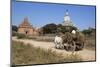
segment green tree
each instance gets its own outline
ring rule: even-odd
[[[73,26],[71,26],[71,30],[77,30],[77,27]]]
[[[17,33],[18,27],[16,25],[12,25],[12,31],[16,31]]]
[[[66,27],[64,26],[58,26],[57,28],[57,32],[62,32],[63,33],[67,32]]]
[[[88,29],[84,29],[82,32],[83,34],[88,35],[90,36],[93,32],[94,34],[96,30],[95,28],[91,28],[89,27]]]
[[[42,27],[44,35],[45,34],[52,33],[56,33],[57,31],[57,25],[53,23],[49,24],[48,24]]]
[[[60,24],[58,24],[57,29],[58,32],[63,32],[61,33],[70,32],[73,30],[77,30],[77,27],[73,26],[63,26]]]
[[[91,30],[87,29],[85,30],[83,30],[82,33],[86,35],[89,35],[93,32]]]

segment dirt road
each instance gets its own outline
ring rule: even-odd
[[[35,47],[39,47],[45,49],[43,50],[52,49],[52,51],[57,51],[55,52],[60,53],[64,55],[69,54],[73,53],[72,52],[64,51],[66,50],[55,49],[54,46],[55,44],[52,42],[47,42],[37,41],[30,39],[17,39],[16,37],[12,37],[12,40],[17,41],[18,41],[22,42],[26,44],[30,44],[34,46]],[[82,57],[83,61],[94,61],[95,59],[95,51],[91,50],[83,49],[83,50],[75,52],[76,53],[77,53]]]

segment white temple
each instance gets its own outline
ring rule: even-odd
[[[63,24],[61,25],[66,26],[73,26],[73,25],[70,19],[68,12],[68,9],[65,14]]]

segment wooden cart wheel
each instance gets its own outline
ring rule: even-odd
[[[81,50],[84,48],[84,43],[76,43],[76,51]]]
[[[67,52],[68,51],[73,51],[74,52],[76,48],[75,42],[74,41],[69,44],[70,45],[64,46],[64,48]]]

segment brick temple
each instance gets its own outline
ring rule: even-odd
[[[18,28],[18,33],[24,34],[27,35],[39,35],[39,30],[34,28],[33,27],[29,22],[27,17],[25,18],[24,19],[21,23]]]

